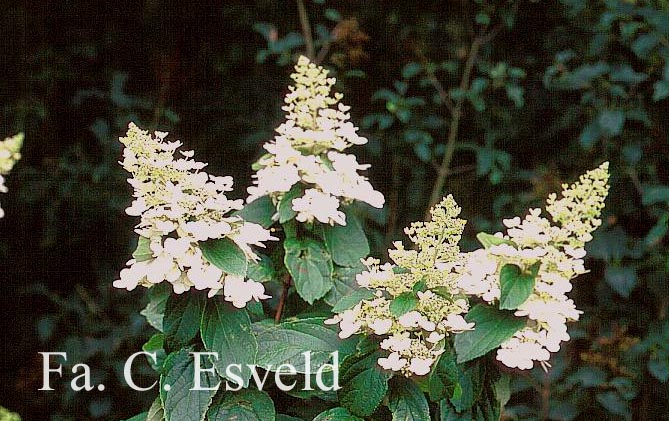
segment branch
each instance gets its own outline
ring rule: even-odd
[[[439,168],[437,177],[431,193],[428,208],[425,215],[425,220],[431,219],[429,209],[433,207],[439,200],[442,194],[446,179],[449,174],[449,168],[452,160],[459,129],[460,120],[462,116],[462,110],[464,103],[464,95],[456,100],[452,110],[452,116],[448,134],[446,148],[444,157]],[[459,86],[459,89],[463,92],[467,90],[475,62],[477,58],[480,48],[484,42],[485,38],[481,36],[477,36],[472,43]]]
[[[276,311],[274,319],[276,323],[279,323],[284,309],[289,289],[291,284],[290,276],[287,272],[282,281],[283,287],[282,291]]]
[[[306,55],[310,61],[314,60],[315,56],[315,52],[313,39],[311,31],[311,28],[305,6],[303,0],[297,0],[298,11],[303,37],[305,41],[306,51]]]

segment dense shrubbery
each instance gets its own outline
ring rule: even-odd
[[[571,330],[572,341],[552,360],[548,374],[537,368],[510,384],[514,392],[505,414],[522,419],[650,419],[666,417],[669,354],[667,222],[669,218],[668,158],[669,6],[666,1],[566,1],[558,2],[304,2],[306,15],[300,16],[299,7],[276,2],[228,2],[224,8],[190,5],[182,10],[151,2],[139,6],[130,1],[103,13],[87,2],[64,3],[45,10],[30,4],[13,5],[2,18],[8,77],[0,84],[6,102],[1,119],[4,134],[26,132],[23,158],[6,181],[11,193],[1,199],[7,215],[1,222],[3,260],[2,281],[11,292],[4,301],[5,310],[31,322],[20,329],[5,319],[6,355],[24,355],[2,379],[3,397],[17,392],[30,399],[0,403],[30,419],[109,419],[126,417],[150,405],[150,397],[110,384],[107,393],[79,395],[38,394],[40,365],[36,350],[67,350],[98,367],[101,378],[118,376],[118,366],[148,338],[148,328],[136,314],[140,305],[110,287],[131,248],[131,221],[121,216],[129,201],[123,173],[116,164],[122,150],[116,139],[132,120],[146,128],[169,130],[185,140],[220,173],[234,175],[238,186],[250,185],[250,165],[280,119],[279,101],[298,53],[307,53],[332,69],[369,144],[357,149],[360,162],[371,162],[370,181],[387,199],[385,210],[364,209],[373,255],[381,257],[410,221],[423,220],[426,210],[445,193],[453,194],[469,221],[463,234],[462,249],[474,249],[476,232],[501,230],[500,221],[535,206],[563,183],[604,161],[610,161],[611,190],[601,227],[588,247],[590,272],[576,281],[572,295],[584,316]],[[287,300],[286,311],[299,312],[300,303]]]

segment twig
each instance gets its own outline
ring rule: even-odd
[[[314,60],[315,54],[314,46],[310,23],[303,0],[297,0],[298,11],[299,15],[302,32],[304,40],[305,40],[306,52],[307,57],[311,60]]]
[[[287,273],[282,280],[283,287],[282,291],[276,311],[274,319],[276,323],[280,322],[282,314],[284,308],[291,282],[290,279],[290,275]]]
[[[449,169],[455,148],[464,101],[464,96],[460,96],[453,105],[451,122],[449,129],[444,157],[439,168],[437,177],[431,193],[428,208],[425,214],[425,220],[430,219],[429,209],[431,208],[438,202],[443,190],[447,176],[449,175]],[[460,90],[464,92],[469,87],[469,83],[475,62],[484,39],[482,36],[477,36],[472,43],[459,86]]]
[[[439,200],[442,194],[446,179],[451,173],[449,169],[452,161],[465,99],[464,95],[457,99],[454,105],[450,106],[447,102],[445,103],[451,112],[451,122],[449,129],[444,157],[438,171],[437,178],[433,187],[428,207],[425,213],[425,218],[427,221],[430,217],[429,209],[433,207]],[[460,91],[464,93],[468,89],[474,65],[478,56],[481,47],[491,41],[499,32],[503,27],[501,24],[496,26],[487,33],[479,34],[472,42],[459,86]],[[443,101],[443,95],[448,95],[437,79],[437,84],[433,83]],[[518,3],[513,6],[516,11]]]

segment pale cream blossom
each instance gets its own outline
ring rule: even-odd
[[[126,136],[119,139],[125,146],[121,164],[133,177],[128,180],[134,191],[134,201],[126,211],[130,216],[140,216],[140,221],[135,230],[140,237],[135,257],[126,263],[128,267],[120,271],[120,279],[114,282],[115,287],[131,290],[140,285],[147,287],[164,281],[170,283],[174,292],[179,294],[194,288],[198,290],[209,290],[209,297],[223,289],[226,300],[241,308],[249,301],[270,298],[265,293],[262,284],[226,273],[205,258],[199,244],[208,240],[231,239],[243,252],[248,260],[258,259],[251,246],[262,246],[265,241],[277,239],[259,225],[247,222],[236,216],[232,216],[231,212],[242,208],[243,201],[228,199],[225,193],[232,190],[232,178],[211,175],[202,170],[207,164],[192,160],[193,151],[180,151],[180,159],[173,156],[182,143],[166,141],[167,132],[155,132],[153,136],[131,123]]]
[[[351,146],[365,144],[367,140],[357,134],[357,129],[350,121],[349,107],[339,103],[343,95],[330,92],[336,80],[327,77],[328,71],[312,63],[305,57],[300,57],[291,78],[296,82],[289,90],[282,108],[286,113],[286,121],[277,127],[274,139],[265,144],[264,148],[268,153],[262,156],[254,166],[253,185],[249,187],[247,202],[251,202],[262,196],[268,195],[277,206],[285,195],[296,185],[301,185],[300,195],[292,199],[291,208],[297,213],[296,218],[299,222],[319,222],[325,224],[347,224],[341,207],[355,200],[365,202],[380,209],[384,203],[383,195],[374,189],[365,176],[358,173],[369,168],[368,164],[359,164],[354,155],[341,153]]]

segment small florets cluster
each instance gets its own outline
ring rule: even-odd
[[[438,357],[443,351],[443,341],[446,336],[474,328],[472,323],[467,323],[462,316],[470,309],[467,300],[457,292],[457,275],[453,270],[459,263],[459,249],[457,245],[466,221],[457,218],[461,210],[450,195],[432,210],[432,221],[425,223],[415,223],[405,230],[411,240],[416,245],[416,250],[406,250],[400,242],[395,243],[395,250],[388,250],[393,263],[380,264],[380,260],[369,258],[363,262],[368,269],[357,276],[359,286],[375,291],[375,298],[362,301],[353,308],[335,316],[327,323],[339,323],[340,337],[345,338],[363,332],[383,337],[380,345],[389,355],[378,359],[379,365],[386,369],[399,372],[406,376],[427,374]]]
[[[254,185],[248,188],[248,202],[268,194],[277,205],[294,186],[299,184],[302,188],[299,195],[291,196],[291,208],[297,213],[296,219],[301,222],[311,222],[316,220],[322,223],[346,225],[345,216],[339,206],[358,199],[380,209],[384,203],[383,195],[374,189],[367,179],[357,172],[370,167],[358,163],[356,157],[342,152],[350,146],[366,144],[367,140],[357,134],[357,129],[350,121],[349,107],[339,102],[343,95],[330,93],[336,79],[327,77],[328,71],[312,63],[305,57],[301,57],[295,68],[296,72],[291,76],[295,82],[286,96],[283,110],[287,113],[285,122],[276,129],[277,134],[273,140],[263,146],[268,153],[261,157],[255,165]]]
[[[165,281],[170,282],[175,293],[183,293],[193,287],[199,290],[209,289],[210,297],[222,289],[226,300],[241,308],[249,301],[268,298],[261,283],[227,274],[204,258],[198,243],[211,239],[229,238],[245,253],[248,260],[258,259],[250,246],[263,246],[263,242],[276,239],[267,230],[256,224],[246,222],[236,216],[228,215],[231,211],[242,209],[242,200],[229,200],[224,194],[232,189],[232,178],[215,176],[202,171],[206,164],[192,160],[193,151],[180,151],[181,158],[175,159],[174,154],[182,143],[165,141],[167,133],[157,132],[152,136],[131,123],[127,135],[119,140],[125,145],[121,166],[133,175],[128,181],[134,189],[134,201],[126,211],[130,216],[140,216],[141,220],[135,230],[140,236],[137,250],[113,286],[132,290],[138,285],[149,286]]]
[[[16,163],[21,157],[20,150],[22,146],[24,138],[24,134],[20,133],[0,142],[0,192],[5,194],[8,190],[4,183],[5,182],[4,175],[7,175],[12,169]],[[0,218],[4,217],[4,211],[0,206]]]
[[[591,232],[601,224],[599,218],[608,190],[608,166],[606,162],[598,168],[583,175],[579,182],[565,187],[560,200],[554,193],[549,197],[547,209],[553,218],[553,223],[541,216],[541,209],[531,209],[523,221],[518,217],[502,221],[507,228],[506,234],[497,233],[500,243],[464,255],[465,264],[457,269],[461,275],[458,281],[459,288],[468,294],[481,297],[486,302],[492,303],[500,300],[500,271],[506,264],[513,264],[525,271],[530,271],[533,266],[538,265],[534,289],[528,299],[517,308],[514,315],[527,317],[529,324],[500,346],[496,358],[506,365],[523,369],[532,368],[535,360],[546,366],[550,353],[559,351],[561,342],[570,340],[565,322],[578,320],[581,311],[577,310],[573,301],[565,295],[572,289],[571,279],[586,272],[583,259],[586,253],[583,247],[592,237]]]

